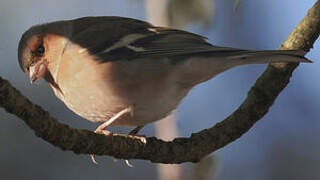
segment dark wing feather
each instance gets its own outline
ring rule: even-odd
[[[161,27],[155,27],[146,22],[134,19],[119,17],[87,17],[84,18],[73,20],[73,25],[75,30],[71,39],[74,42],[87,49],[91,54],[96,56],[97,60],[101,61],[130,60],[138,58],[150,58],[165,57],[172,58],[185,56],[213,54],[214,53],[219,56],[219,54],[243,52],[245,50],[213,46],[207,42],[205,37],[196,34],[181,30]],[[142,36],[121,46],[108,50],[125,37],[134,34],[141,35]]]

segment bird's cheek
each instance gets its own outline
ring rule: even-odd
[[[40,61],[34,64],[29,67],[29,74],[30,82],[32,83],[45,76],[47,69],[47,63],[46,65],[45,61]]]

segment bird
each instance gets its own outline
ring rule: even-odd
[[[22,34],[18,47],[18,60],[22,71],[28,74],[31,83],[43,78],[53,90],[55,94],[67,107],[80,116],[92,122],[101,123],[94,132],[107,135],[111,133],[105,129],[109,126],[125,126],[136,127],[130,134],[137,134],[140,129],[147,124],[157,121],[166,117],[174,110],[193,87],[210,79],[227,70],[240,65],[259,64],[274,62],[312,62],[304,56],[306,52],[302,50],[250,50],[216,46],[209,43],[206,38],[200,35],[185,31],[168,27],[158,27],[144,21],[125,17],[111,16],[96,16],[57,21],[33,26]]]

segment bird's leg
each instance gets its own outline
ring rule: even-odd
[[[139,126],[137,126],[137,127],[130,131],[128,135],[135,135],[145,126],[143,125]]]
[[[106,128],[116,120],[122,116],[128,114],[126,113],[131,113],[132,115],[132,108],[130,107],[128,108],[126,108],[122,110],[105,122],[99,126],[97,128],[94,132],[98,134],[103,134],[107,136],[113,134],[109,131],[105,130]],[[92,163],[98,164],[95,158],[95,155],[93,154],[90,155],[92,161],[94,162]],[[143,127],[143,125],[140,129],[136,130],[136,133]],[[134,130],[138,128],[139,126],[138,127],[134,129]]]
[[[128,114],[128,113],[132,113],[132,108],[130,107],[128,108],[126,108],[122,110],[108,120],[99,126],[98,127],[94,132],[98,134],[102,134],[109,135],[111,134],[111,132],[106,130],[105,129],[116,120],[122,116]]]

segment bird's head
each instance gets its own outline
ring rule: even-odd
[[[56,69],[56,65],[60,60],[62,54],[68,40],[68,35],[70,31],[70,25],[67,23],[62,21],[58,22],[33,26],[23,34],[20,40],[18,48],[18,58],[20,66],[23,71],[29,75],[30,81],[31,83],[39,79],[43,78]]]

